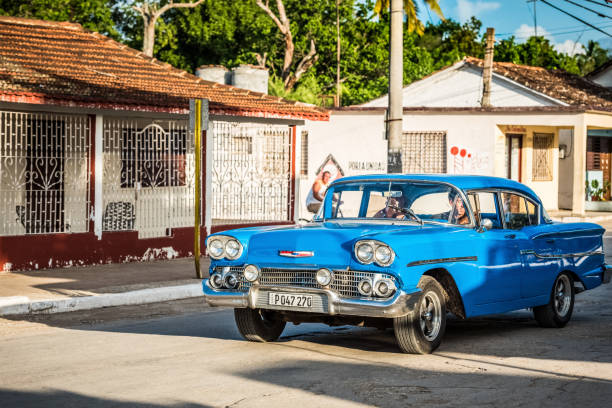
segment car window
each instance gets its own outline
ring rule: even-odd
[[[469,194],[470,203],[473,210],[480,215],[481,220],[488,219],[493,223],[493,229],[498,229],[502,228],[501,218],[498,210],[496,193],[490,192],[474,192]]]
[[[530,225],[537,225],[538,221],[537,206],[530,201],[526,200],[527,205],[527,209],[529,216],[530,221]]]
[[[531,225],[531,220],[527,205],[527,200],[523,197],[519,195],[511,193],[503,192],[501,195],[506,228],[516,230],[523,228],[525,226]]]
[[[360,211],[363,194],[363,191],[352,191],[343,191],[337,194],[336,205],[336,218],[355,218],[359,217],[359,211]]]

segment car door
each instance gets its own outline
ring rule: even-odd
[[[500,205],[500,197],[497,191],[478,191],[469,193],[470,203],[476,215],[480,220],[487,219],[492,220],[493,228],[478,234],[479,244],[479,268],[480,280],[477,290],[473,291],[472,299],[476,305],[512,301],[520,298],[520,286],[522,270],[521,252],[528,244],[528,239],[523,232],[505,225],[503,212]]]
[[[550,286],[559,268],[558,252],[554,237],[546,233],[548,229],[539,223],[539,206],[529,199],[519,194],[508,192],[502,192],[500,196],[503,206],[506,228],[510,230],[515,230],[525,241],[520,247],[522,263],[522,270],[520,276],[520,298],[529,298],[546,294],[550,291]]]

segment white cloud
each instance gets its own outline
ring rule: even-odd
[[[553,36],[543,27],[538,25],[537,32],[538,36],[542,36],[549,39],[554,48],[557,52],[561,52],[571,55],[584,53],[584,45],[569,39],[561,43],[556,42]],[[515,30],[514,34],[518,42],[524,42],[530,37],[535,35],[534,26],[523,24]]]
[[[522,24],[519,28],[515,30],[514,34],[518,41],[521,42],[526,40],[530,37],[535,35],[535,31],[534,27],[526,24]],[[550,39],[551,37],[550,33],[543,27],[538,25],[537,28],[537,32],[538,36],[543,36]]]
[[[582,44],[569,39],[562,43],[554,43],[554,47],[557,52],[561,52],[573,56],[577,54],[584,54],[584,48]]]
[[[477,1],[461,0],[457,0],[457,12],[458,18],[460,22],[464,22],[470,19],[470,17],[475,16],[477,17],[484,13],[496,10],[502,6],[499,2],[494,2],[478,0]]]

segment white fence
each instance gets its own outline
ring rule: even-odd
[[[89,228],[90,196],[89,190],[90,124],[87,115],[73,115],[0,111],[0,236],[15,235],[72,232],[87,232]]]
[[[269,221],[284,221],[290,219],[289,208],[291,172],[291,135],[289,126],[213,121],[210,127],[213,142],[212,161],[208,167],[212,173],[212,214],[213,224],[224,224]]]

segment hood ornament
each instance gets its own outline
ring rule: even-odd
[[[289,257],[294,258],[311,257],[314,256],[314,251],[290,251],[282,250],[280,251],[279,252],[279,256]]]

